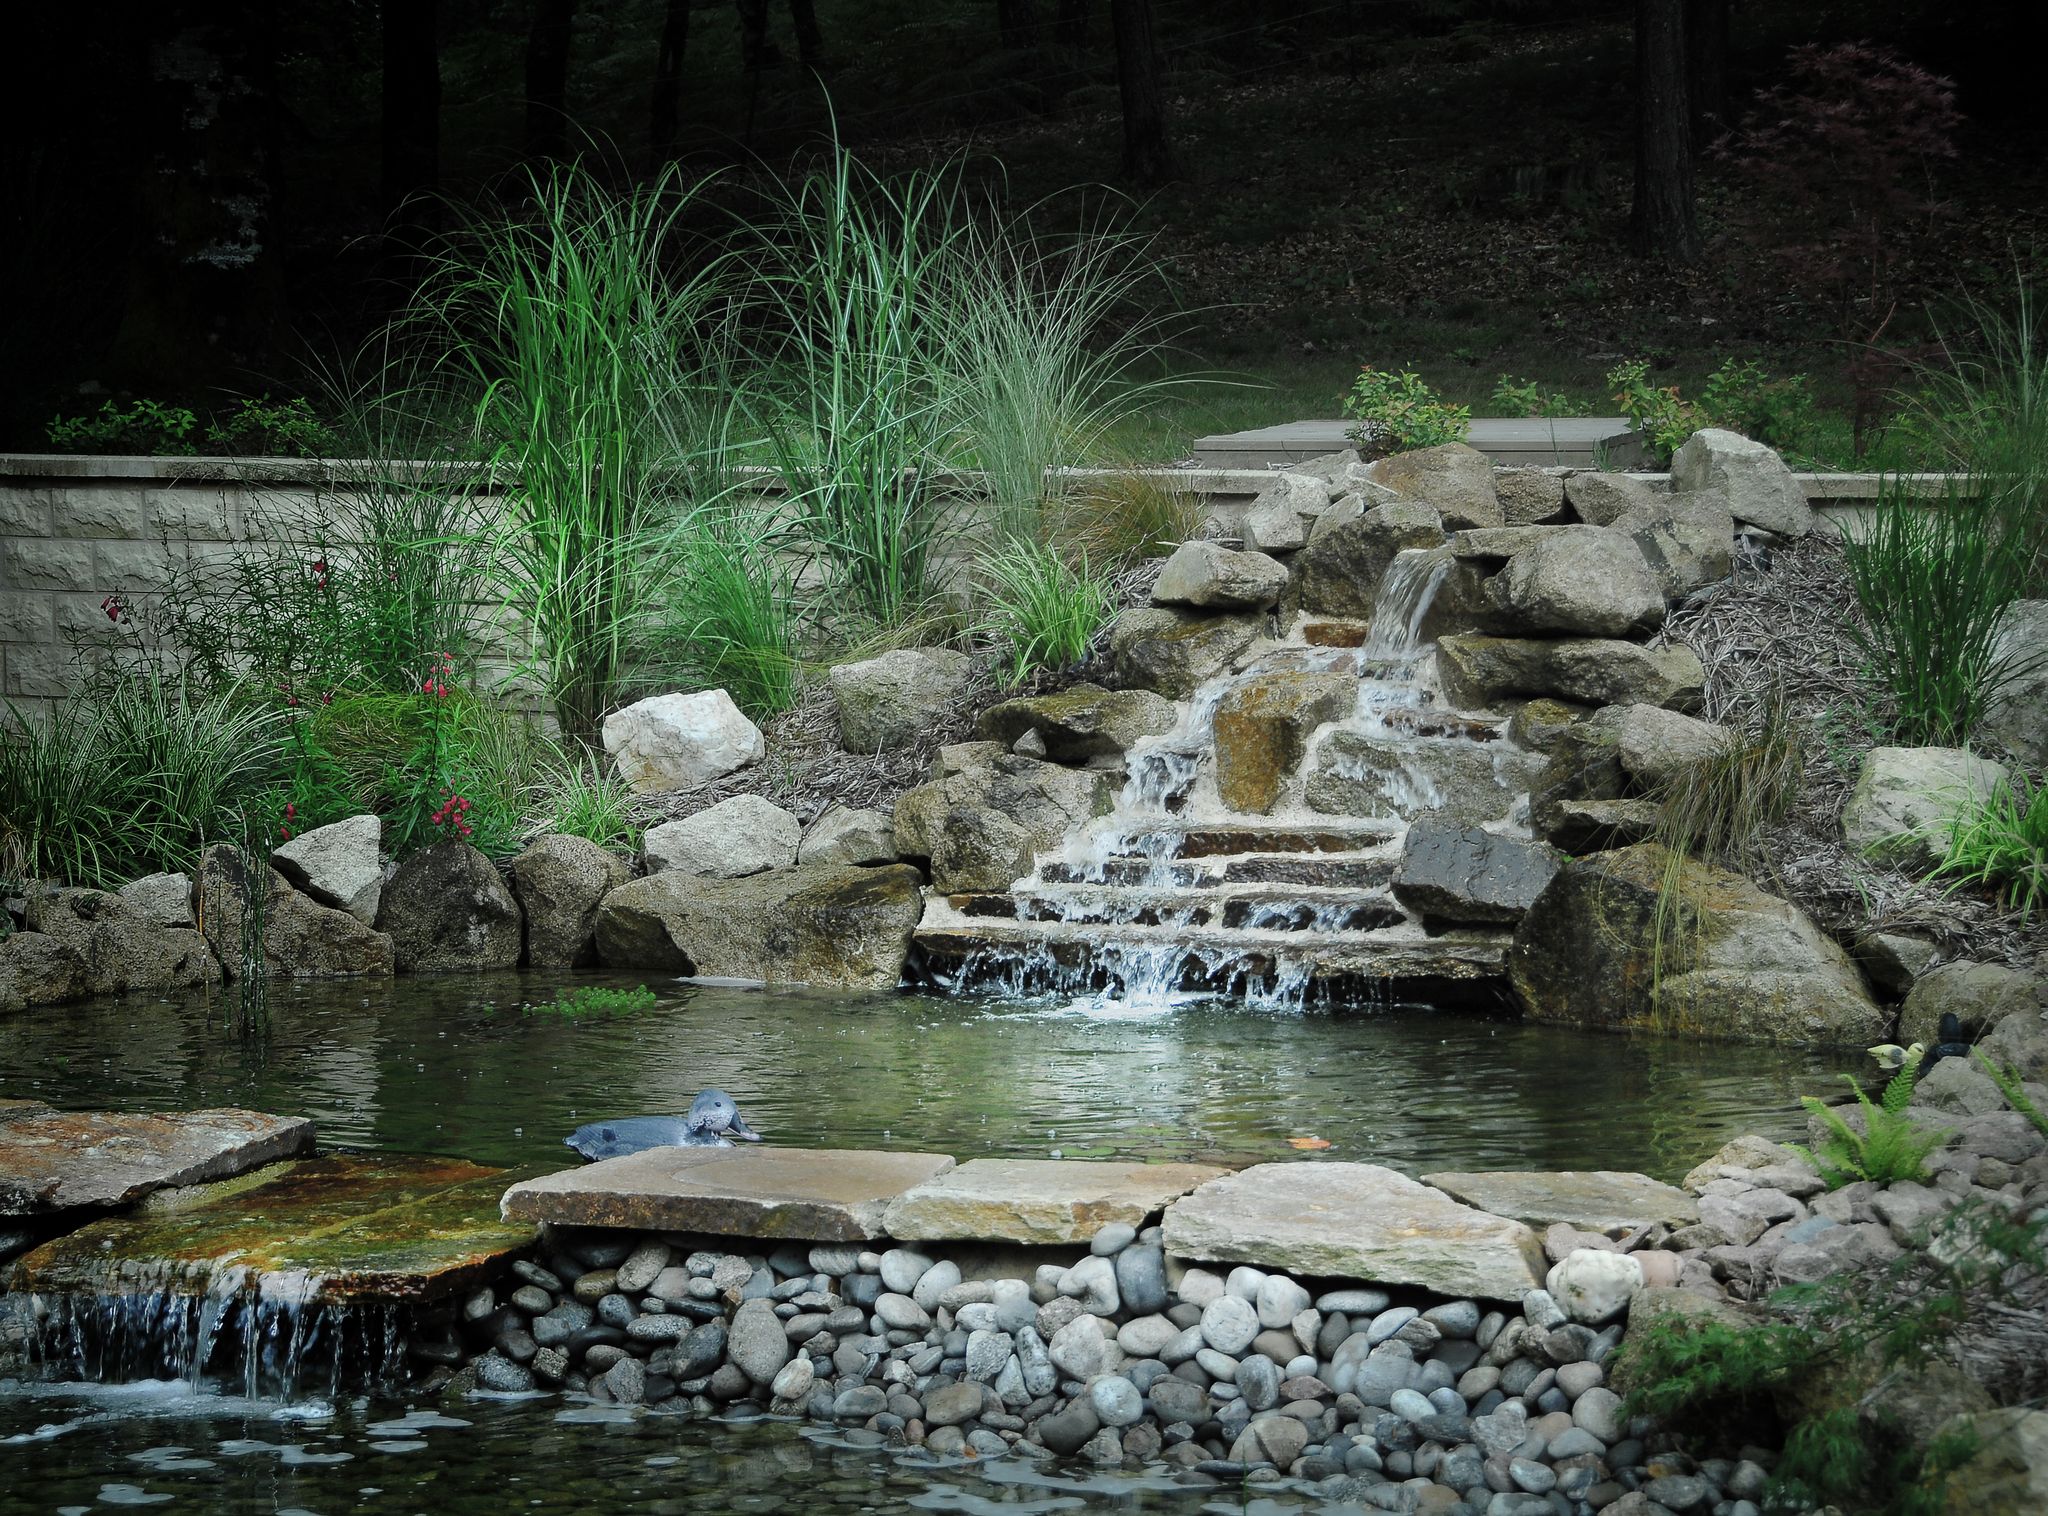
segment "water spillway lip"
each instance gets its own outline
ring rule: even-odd
[[[387,1154],[336,1154],[285,1163],[251,1182],[214,1185],[178,1195],[173,1204],[149,1203],[127,1215],[105,1218],[30,1251],[14,1264],[15,1287],[67,1294],[112,1295],[154,1290],[176,1294],[288,1292],[301,1302],[367,1299],[433,1300],[469,1287],[534,1240],[531,1226],[507,1225],[496,1212],[505,1172],[454,1158]]]
[[[943,1154],[770,1147],[735,1149],[658,1148],[516,1183],[503,1193],[502,1214],[509,1220],[559,1225],[616,1227],[823,1242],[865,1241],[881,1235],[887,1205],[905,1192],[954,1168],[954,1159]]]
[[[217,1181],[312,1150],[315,1125],[309,1120],[232,1108],[179,1113],[75,1112],[31,1111],[0,1120],[0,1218],[42,1216],[84,1209],[106,1209],[127,1205],[158,1189]]]
[[[1113,857],[1155,857],[1169,859],[1189,859],[1257,853],[1309,854],[1351,852],[1395,839],[1401,829],[1398,824],[1382,822],[1300,826],[1225,822],[1182,826],[1155,826],[1127,834],[1113,850]]]

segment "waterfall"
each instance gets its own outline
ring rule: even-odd
[[[1410,658],[1421,648],[1420,629],[1454,560],[1448,545],[1426,549],[1404,549],[1394,556],[1379,588],[1365,640],[1360,649],[1361,657],[1372,662]]]

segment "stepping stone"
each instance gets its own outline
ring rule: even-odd
[[[724,1149],[658,1148],[517,1183],[503,1195],[503,1215],[510,1219],[558,1225],[593,1226],[826,1242],[862,1241],[883,1235],[885,1213],[892,1200],[954,1168],[951,1156],[923,1153],[761,1147]]]
[[[158,1189],[224,1179],[313,1149],[313,1122],[235,1108],[168,1114],[30,1111],[10,1117],[0,1111],[0,1217],[38,1216],[80,1208],[109,1208],[128,1204]]]
[[[1063,1160],[978,1159],[967,1163],[905,1193],[889,1205],[883,1223],[888,1236],[904,1240],[1000,1240],[1031,1244],[1086,1243],[1104,1226],[1120,1222],[1139,1227],[1177,1198],[1229,1171],[1211,1165]]]
[[[227,1285],[271,1297],[284,1293],[301,1303],[373,1299],[431,1300],[469,1289],[502,1268],[509,1255],[532,1245],[533,1227],[504,1223],[495,1213],[505,1171],[451,1158],[374,1154],[347,1154],[307,1159],[194,1190],[152,1197],[131,1214],[103,1219],[35,1249],[17,1261],[18,1287],[49,1292],[105,1295],[164,1289],[177,1293],[218,1293]]]
[[[1697,1202],[1682,1190],[1639,1173],[1623,1171],[1448,1171],[1423,1175],[1424,1182],[1471,1206],[1539,1228],[1561,1222],[1584,1231],[1607,1232],[1655,1222],[1682,1227],[1698,1220]]]
[[[1461,1205],[1442,1193],[1379,1165],[1335,1162],[1264,1163],[1208,1183],[1168,1207],[1164,1220],[1164,1243],[1168,1254],[1201,1261],[1244,1263],[1306,1275],[1422,1287],[1444,1296],[1513,1300],[1542,1285],[1546,1264],[1538,1236],[1522,1223]]]

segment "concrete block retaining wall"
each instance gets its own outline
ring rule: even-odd
[[[347,490],[355,473],[346,461],[253,460],[0,454],[0,695],[25,710],[40,710],[66,695],[77,679],[77,642],[105,637],[110,625],[101,603],[110,593],[145,597],[178,568],[227,558],[257,523],[312,523]],[[1261,469],[1171,469],[1178,485],[1199,497],[1219,531],[1229,536],[1270,475]],[[1799,475],[1815,505],[1833,526],[1867,508],[1876,495],[1876,475]],[[482,497],[479,509],[490,512],[494,497]]]

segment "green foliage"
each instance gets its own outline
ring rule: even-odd
[[[1972,884],[1992,889],[2007,907],[2030,921],[2037,910],[2048,908],[2048,783],[2030,786],[2022,775],[2011,786],[1999,785],[1986,801],[1958,817],[1936,873],[1954,876],[1958,885]]]
[[[1656,386],[1649,381],[1649,364],[1643,360],[1626,361],[1609,370],[1606,381],[1615,388],[1614,400],[1634,429],[1641,433],[1654,460],[1667,464],[1676,449],[1696,431],[1714,426],[1736,432],[1784,451],[1798,452],[1812,446],[1817,417],[1810,381],[1803,374],[1774,379],[1752,360],[1729,359],[1706,380],[1697,399],[1682,398],[1678,386]]]
[[[615,853],[632,853],[639,845],[640,830],[632,821],[630,789],[608,764],[590,756],[568,763],[546,776],[541,786],[542,802],[528,818],[528,835],[553,833],[579,836]]]
[[[1183,543],[1200,536],[1206,513],[1201,497],[1161,471],[1131,468],[1093,476],[1076,486],[1066,495],[1056,542],[1104,565],[1168,556]]]
[[[552,1002],[526,1005],[526,1015],[550,1016],[571,1020],[591,1017],[633,1014],[653,1009],[658,1004],[656,995],[643,984],[630,989],[601,986],[583,986],[560,992]]]
[[[1862,1179],[1879,1183],[1922,1182],[1927,1178],[1924,1162],[1928,1154],[1943,1144],[1951,1133],[1945,1129],[1925,1129],[1905,1114],[1919,1071],[1919,1059],[1908,1059],[1885,1086],[1880,1103],[1872,1103],[1854,1076],[1844,1075],[1864,1115],[1865,1130],[1859,1134],[1837,1111],[1816,1097],[1803,1097],[1801,1104],[1824,1124],[1828,1131],[1818,1154],[1796,1144],[1788,1144],[1811,1163],[1833,1190]]]
[[[161,678],[153,672],[102,676],[45,717],[30,716],[8,703],[0,731],[0,874],[110,889],[148,872],[191,869],[203,845],[237,836],[240,806],[276,780],[285,754],[276,709],[241,697],[234,689],[200,692],[173,675]]]
[[[687,678],[707,687],[724,687],[742,709],[759,721],[795,704],[797,684],[794,569],[771,522],[735,509],[713,509],[693,518],[662,544],[675,563],[670,592],[637,671],[642,679],[659,670],[665,685]]]
[[[1503,415],[1514,417],[1545,418],[1575,415],[1581,407],[1567,394],[1557,390],[1546,390],[1534,379],[1517,379],[1503,373],[1498,377],[1491,399]]]
[[[2048,1114],[2036,1106],[2024,1090],[2022,1074],[2015,1066],[1997,1064],[1980,1048],[1972,1047],[1971,1052],[1974,1059],[1997,1086],[2010,1106],[2025,1117],[2043,1136],[2048,1136]]]
[[[1005,684],[1017,685],[1038,669],[1060,670],[1085,659],[1092,641],[1114,612],[1114,594],[1106,575],[1091,568],[1085,555],[1071,563],[1053,549],[1023,539],[989,551],[977,563],[991,609],[982,628],[1006,650]]]
[[[2039,666],[2048,651],[2000,644],[2006,607],[2027,593],[2033,558],[2026,525],[2009,517],[2010,501],[1976,499],[1952,476],[1932,501],[1903,478],[1887,479],[1870,514],[1844,534],[1845,560],[1863,617],[1848,628],[1871,671],[1892,698],[1891,734],[1906,745],[1964,746],[1990,703],[2006,685]]]
[[[51,443],[58,451],[191,457],[202,452],[233,456],[331,457],[336,439],[303,397],[275,402],[267,395],[241,399],[202,423],[199,415],[189,408],[144,398],[125,405],[105,400],[95,414],[53,417],[44,428]]]
[[[1342,403],[1344,414],[1358,423],[1348,433],[1363,452],[1373,456],[1463,441],[1469,433],[1470,407],[1446,404],[1419,375],[1411,371],[1380,370],[1367,363]]]
[[[1715,1402],[1739,1402],[1761,1397],[1812,1357],[1815,1348],[1810,1332],[1797,1324],[1772,1322],[1753,1327],[1737,1327],[1718,1320],[1671,1317],[1629,1331],[1621,1350],[1628,1382],[1637,1386],[1626,1398],[1627,1415],[1647,1414],[1666,1421]]]

